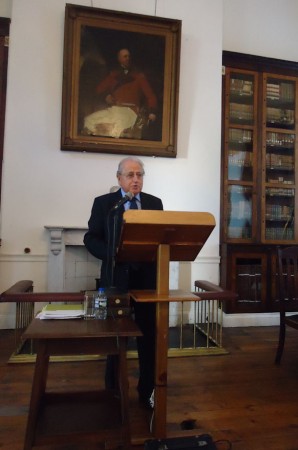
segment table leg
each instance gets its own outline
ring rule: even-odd
[[[129,410],[128,385],[127,365],[126,350],[126,344],[127,338],[125,337],[123,338],[118,338],[119,352],[119,359],[118,374],[119,384],[121,403],[121,409],[122,425],[124,432],[123,440],[124,438],[123,448],[126,450],[131,450],[131,435],[130,431]]]
[[[153,422],[153,433],[156,438],[166,438],[167,412],[167,375],[168,341],[169,313],[169,302],[166,300],[162,300],[162,295],[166,298],[169,294],[169,274],[170,246],[167,244],[160,244],[157,253],[157,284],[156,289],[157,295],[161,298],[156,305],[156,348],[155,381],[154,411]]]
[[[33,380],[32,387],[30,404],[29,409],[29,416],[28,414],[26,433],[25,437],[24,450],[31,450],[34,443],[36,426],[39,408],[42,397],[45,392],[48,369],[49,357],[47,353],[47,346],[45,340],[37,340],[37,355]]]
[[[167,302],[158,302],[156,306],[157,321],[156,340],[156,348],[155,389],[154,408],[153,429],[153,433],[156,438],[166,438],[167,412],[167,364],[168,342],[168,332],[169,310],[169,303]]]

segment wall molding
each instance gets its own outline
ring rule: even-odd
[[[3,262],[22,262],[20,263],[29,262],[47,262],[48,260],[48,255],[46,254],[39,255],[37,254],[0,254],[0,263]]]
[[[273,313],[251,313],[231,314],[227,314],[223,313],[223,327],[226,328],[233,327],[266,326],[279,326],[280,321],[280,317],[278,311]]]
[[[201,263],[203,262],[207,264],[212,264],[216,263],[217,264],[219,263],[221,259],[220,256],[216,255],[212,256],[205,255],[207,256],[202,256],[199,254],[195,260],[194,259],[193,263]]]

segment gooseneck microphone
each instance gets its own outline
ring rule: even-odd
[[[115,211],[119,209],[122,205],[128,201],[133,200],[131,199],[135,196],[130,192],[129,192],[119,200],[111,209],[111,211]]]

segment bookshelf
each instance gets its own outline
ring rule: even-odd
[[[227,313],[251,312],[269,312],[278,310],[275,282],[276,276],[276,247],[296,244],[298,239],[298,228],[296,218],[298,203],[297,193],[298,183],[296,175],[298,168],[298,139],[297,135],[298,113],[298,63],[278,60],[230,52],[223,52],[224,74],[223,79],[222,138],[221,196],[221,286],[238,293],[238,299],[226,306]]]

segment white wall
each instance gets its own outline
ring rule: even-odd
[[[60,151],[60,135],[64,18],[65,0],[1,0],[0,15],[11,15],[7,103],[3,169],[2,202],[1,207],[0,292],[21,279],[33,279],[36,291],[45,291],[47,287],[47,253],[48,243],[44,225],[86,226],[94,197],[106,192],[109,187],[115,184],[115,172],[120,155],[65,152]],[[161,197],[167,210],[206,211],[212,212],[219,224],[220,186],[221,94],[221,63],[222,49],[298,61],[297,48],[298,36],[296,0],[250,0],[99,0],[74,0],[70,3],[115,10],[182,19],[182,33],[180,89],[177,159],[143,157],[146,168],[144,190]],[[181,287],[192,290],[194,279],[218,280],[219,227],[217,225],[195,264],[184,266],[181,271]],[[6,305],[0,305],[0,327],[13,326],[13,308]],[[30,254],[23,253],[26,246],[32,250]]]
[[[298,29],[297,25],[298,17],[298,4],[297,0],[248,0],[223,0],[223,49],[226,50],[261,56],[293,61],[298,61]]]
[[[0,267],[1,273],[0,288],[1,292],[20,279],[28,278],[34,280],[36,291],[47,290],[46,280],[48,239],[44,225],[86,226],[94,197],[104,193],[114,184],[119,155],[61,152],[60,147],[60,134],[64,20],[65,1],[59,0],[13,0],[12,5],[12,17],[10,39],[7,102],[3,173]],[[133,0],[128,1],[106,0],[89,1],[79,0],[71,3],[181,19],[183,24],[182,32],[178,144],[177,159],[143,157],[146,169],[144,191],[160,196],[166,210],[209,211],[219,220],[219,210],[221,91],[222,1],[188,0],[184,2],[177,0]],[[212,234],[202,254],[215,258],[215,270],[217,274],[219,232],[218,227]],[[30,255],[23,254],[26,247],[31,249]]]
[[[1,0],[0,5],[0,17],[10,18],[11,16],[11,14],[12,0]]]

